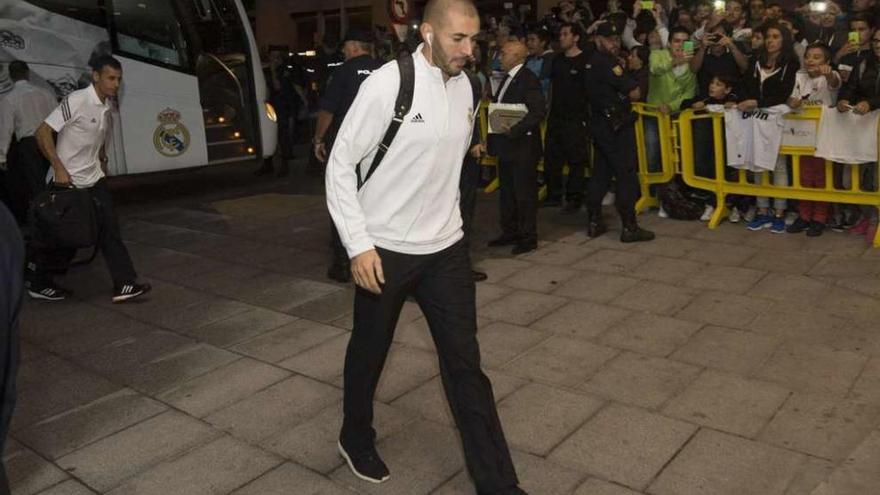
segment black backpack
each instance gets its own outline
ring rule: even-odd
[[[372,175],[383,159],[394,139],[407,114],[411,108],[414,93],[415,73],[413,58],[411,54],[404,54],[396,58],[400,76],[400,83],[394,109],[394,116],[381,141],[366,175],[362,176],[360,162],[357,166],[356,172],[358,180],[357,189],[361,189],[365,183]],[[469,72],[465,72],[472,86],[474,105],[475,110],[480,102],[481,94],[479,78]],[[474,123],[479,126],[479,121]]]

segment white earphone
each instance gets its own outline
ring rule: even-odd
[[[426,35],[426,41],[430,48],[431,46],[432,48],[433,34],[432,32],[428,32]]]

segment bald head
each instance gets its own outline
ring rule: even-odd
[[[505,71],[509,71],[518,65],[524,63],[528,55],[528,50],[525,44],[519,41],[508,41],[502,46],[500,60],[502,67]]]
[[[475,6],[471,0],[430,0],[425,8],[423,21],[437,29],[446,24],[449,18],[450,14],[454,13],[460,15],[477,18],[479,14]]]

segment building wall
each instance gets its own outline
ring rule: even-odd
[[[256,19],[256,37],[258,45],[262,51],[269,45],[286,45],[292,48],[296,47],[297,41],[296,23],[291,20],[291,15],[296,14],[326,12],[338,12],[340,7],[343,3],[346,8],[373,6],[374,18],[374,23],[379,23],[383,15],[387,19],[384,0],[256,0],[254,11]]]

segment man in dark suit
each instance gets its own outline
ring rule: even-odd
[[[513,126],[502,127],[494,142],[499,159],[498,173],[500,184],[500,219],[502,236],[490,241],[489,246],[515,245],[511,254],[521,254],[537,249],[536,219],[537,215],[537,164],[542,154],[540,124],[545,114],[545,103],[539,79],[523,65],[529,53],[524,43],[513,41],[503,45],[501,52],[501,65],[509,73],[500,86],[494,100],[499,103],[510,104],[524,104],[528,111],[524,118]]]

